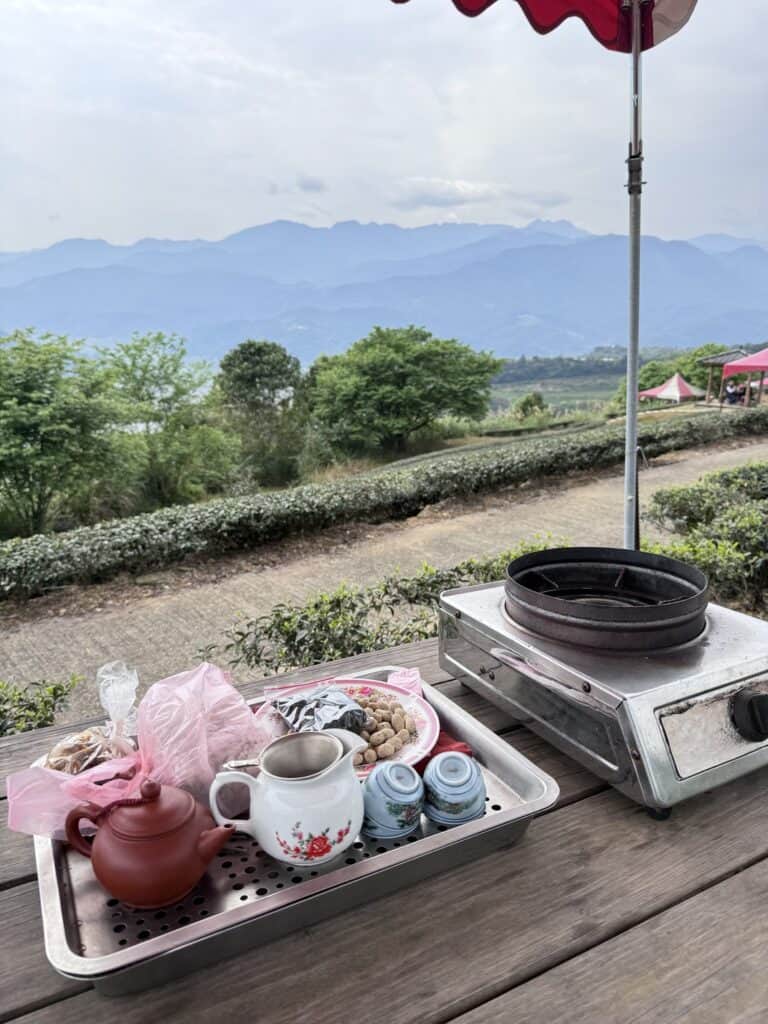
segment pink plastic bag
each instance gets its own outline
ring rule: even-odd
[[[422,686],[423,682],[418,668],[400,668],[395,671],[390,673],[387,680],[388,683],[401,687],[409,691],[416,696],[422,696]]]
[[[105,763],[74,776],[41,767],[28,768],[9,776],[7,783],[9,807],[8,824],[13,830],[62,839],[67,812],[79,803],[86,801],[102,806],[133,794],[148,775],[160,782],[185,789],[206,805],[210,783],[225,761],[249,758],[260,749],[261,730],[245,700],[231,684],[228,675],[212,664],[204,663],[195,669],[155,683],[140,702],[138,713],[138,751],[132,755]],[[114,778],[117,773],[131,778]]]

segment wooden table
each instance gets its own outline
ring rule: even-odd
[[[419,666],[425,679],[437,685],[558,780],[562,799],[553,811],[534,821],[520,844],[410,889],[152,991],[115,1000],[57,975],[45,961],[31,841],[4,829],[0,862],[0,1018],[61,1024],[252,1021],[262,1024],[312,1024],[434,1022],[527,1024],[688,1021],[692,1024],[754,1024],[768,1020],[768,926],[763,919],[763,893],[768,894],[768,774],[757,773],[675,809],[669,822],[653,822],[645,812],[462,687],[439,669],[435,641],[343,661],[333,667],[356,670],[382,663]],[[54,728],[0,742],[1,776],[31,762],[65,730]],[[325,668],[293,674],[296,680],[327,674]],[[245,688],[253,696],[260,684]]]

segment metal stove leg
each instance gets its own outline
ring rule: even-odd
[[[646,807],[646,812],[651,819],[655,821],[666,821],[670,819],[672,812],[670,808],[662,808]]]

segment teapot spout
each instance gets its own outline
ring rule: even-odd
[[[204,863],[209,863],[230,839],[234,831],[234,825],[228,825],[224,826],[220,826],[204,831],[200,836],[197,843],[197,851],[199,856]]]

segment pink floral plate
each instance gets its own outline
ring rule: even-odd
[[[289,685],[283,688],[271,686],[266,693],[267,699],[254,713],[255,717],[263,727],[265,740],[269,741],[287,732],[285,724],[268,699],[286,693],[297,694],[314,690],[321,686],[338,686],[353,700],[362,697],[369,697],[374,693],[381,693],[390,698],[396,698],[407,714],[413,718],[417,730],[406,744],[387,761],[415,765],[430,754],[437,741],[440,729],[439,719],[433,708],[421,697],[405,687],[381,681],[338,677],[319,680],[303,684]],[[363,764],[356,769],[358,777],[364,780],[376,765]]]

